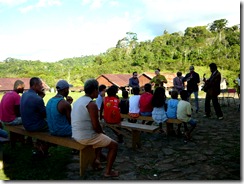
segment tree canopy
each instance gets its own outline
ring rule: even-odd
[[[199,75],[210,71],[208,66],[211,62],[215,62],[224,77],[228,79],[232,86],[232,82],[240,72],[240,25],[236,25],[231,27],[227,27],[228,20],[224,19],[220,19],[213,22],[206,26],[187,27],[184,33],[178,32],[169,34],[167,30],[163,31],[162,35],[156,36],[153,40],[149,40],[138,42],[138,34],[131,32],[127,32],[125,37],[119,40],[114,48],[110,48],[104,53],[98,55],[94,55],[70,58],[66,58],[57,62],[51,63],[38,61],[22,60],[15,58],[6,58],[0,65],[1,72],[0,77],[30,77],[37,76],[43,78],[49,86],[54,87],[58,79],[65,79],[75,86],[82,86],[86,79],[91,78],[95,78],[102,74],[115,73],[132,73],[134,70],[140,73],[152,71],[156,68],[160,68],[162,72],[171,72],[175,73],[178,71],[187,72],[190,65],[198,66],[199,70]]]

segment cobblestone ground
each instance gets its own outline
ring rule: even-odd
[[[200,102],[200,111],[197,113],[193,113],[193,118],[200,120],[196,128],[192,134],[192,140],[186,143],[183,140],[183,138],[172,137],[168,137],[164,134],[154,133],[155,134],[145,133],[141,133],[142,148],[134,150],[131,147],[131,140],[125,137],[125,144],[119,144],[119,151],[114,165],[114,169],[119,171],[120,173],[119,177],[113,178],[104,178],[103,173],[105,171],[93,171],[90,167],[82,178],[79,175],[79,160],[78,156],[73,156],[73,162],[67,166],[67,180],[121,180],[125,181],[136,180],[171,180],[175,181],[198,180],[211,180],[232,181],[230,180],[241,181],[240,139],[240,113],[238,109],[239,102],[236,98],[236,104],[232,103],[228,106],[224,104],[221,105],[224,116],[224,120],[217,120],[214,115],[213,118],[203,118],[204,112],[204,98]],[[105,127],[105,130],[108,135],[116,140],[116,138],[111,130]],[[107,163],[103,163],[104,168]]]

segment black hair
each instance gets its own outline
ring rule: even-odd
[[[132,90],[134,95],[139,95],[140,91],[140,88],[138,87],[133,87]]]
[[[171,92],[171,98],[173,99],[177,99],[178,97],[178,91],[174,90],[172,91]]]
[[[152,106],[155,107],[160,107],[165,106],[165,102],[166,98],[165,93],[165,89],[161,87],[157,87],[154,92],[153,94],[152,101]]]
[[[117,90],[114,86],[112,86],[108,88],[107,91],[107,95],[110,96],[116,96]]]
[[[212,63],[208,66],[215,71],[216,69],[217,71],[217,65],[214,63]]]
[[[188,96],[188,92],[186,90],[182,90],[180,93],[181,99],[183,100],[187,100]]]
[[[147,92],[151,92],[152,85],[150,83],[146,83],[144,86],[144,90]]]
[[[134,71],[133,74],[133,75],[138,72]]]
[[[104,91],[102,90],[106,89],[106,86],[103,84],[102,83],[99,87],[99,92]]]
[[[182,76],[182,72],[178,71],[177,74],[178,77]]]
[[[129,95],[127,90],[123,90],[122,93],[122,97],[124,98],[128,98]]]
[[[30,87],[35,86],[33,85],[37,84],[41,82],[41,79],[38,77],[32,77],[30,80],[29,85],[30,83]]]

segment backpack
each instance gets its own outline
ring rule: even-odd
[[[118,99],[115,97],[105,97],[104,102],[104,119],[106,123],[111,124],[117,124],[121,122],[121,118],[119,104],[119,99]]]

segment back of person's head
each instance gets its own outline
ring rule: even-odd
[[[140,91],[140,88],[138,87],[133,87],[133,89],[132,90],[134,95],[139,95]]]
[[[29,85],[30,83],[30,87],[34,87],[33,86],[40,83],[41,81],[41,79],[37,77],[32,77],[30,80]]]
[[[211,70],[212,69],[213,71],[217,70],[217,65],[215,63],[211,63],[209,66]]]
[[[178,77],[182,76],[182,72],[178,71],[177,73],[177,77]]]
[[[116,94],[118,92],[119,88],[118,86],[113,84],[114,85],[110,86],[116,90]]]
[[[187,100],[188,96],[188,92],[186,90],[182,90],[180,93],[181,99],[183,100]]]
[[[110,97],[114,96],[115,97],[117,92],[116,88],[113,86],[112,86],[108,88],[107,91],[107,95]]]
[[[178,97],[178,91],[174,90],[172,91],[171,92],[171,98],[173,99],[177,99]]]
[[[122,93],[122,97],[126,99],[127,98],[129,97],[129,94],[127,90],[123,90]]]
[[[106,85],[102,84],[99,86],[99,92],[104,91],[102,90],[106,89]]]
[[[165,89],[161,87],[157,87],[154,92],[153,94],[152,101],[152,105],[155,107],[161,107],[165,105],[166,96],[165,95]]]
[[[144,90],[147,92],[151,92],[152,86],[150,83],[146,83],[144,86]]]
[[[14,84],[14,90],[16,90],[22,88],[24,89],[24,82],[20,80],[16,80]]]
[[[86,94],[91,94],[96,90],[98,90],[99,86],[99,84],[97,80],[92,78],[93,79],[90,79],[86,80],[86,81],[84,85],[84,90]]]

